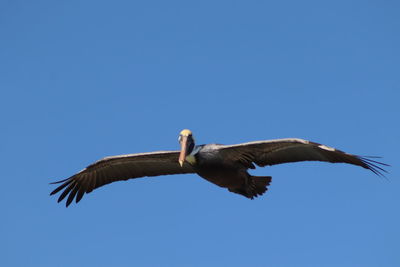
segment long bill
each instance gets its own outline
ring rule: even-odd
[[[187,146],[188,138],[187,136],[182,136],[181,143],[181,149],[179,159],[179,163],[182,168],[186,157],[187,150]]]

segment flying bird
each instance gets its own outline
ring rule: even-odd
[[[388,165],[365,157],[349,154],[331,147],[310,141],[295,138],[257,141],[232,145],[210,144],[196,146],[192,131],[185,129],[180,132],[178,139],[181,147],[181,151],[160,151],[154,152],[122,155],[107,157],[95,162],[76,174],[66,179],[51,184],[63,183],[50,193],[51,196],[63,190],[57,201],[61,201],[68,196],[66,203],[67,208],[75,198],[77,204],[84,195],[102,186],[113,182],[143,177],[177,174],[195,173],[210,182],[227,189],[231,192],[239,194],[251,199],[261,195],[266,192],[271,180],[271,176],[253,176],[248,173],[248,169],[255,169],[255,165],[262,167],[266,166],[292,162],[309,161],[321,161],[335,163],[346,163],[356,165],[367,169],[380,176],[386,171],[383,167]]]

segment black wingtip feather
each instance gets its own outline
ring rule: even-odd
[[[58,184],[66,181],[70,179],[71,178],[66,178],[66,179],[54,182],[48,183],[51,184]]]
[[[64,188],[71,183],[71,182],[70,178],[64,180],[61,182],[65,182],[65,183],[61,185],[54,190],[50,193],[50,196],[55,194],[62,190]],[[59,183],[58,181],[57,183]]]
[[[363,162],[361,163],[365,164],[364,168],[371,170],[374,174],[378,175],[378,176],[386,178],[387,177],[383,174],[389,172],[382,167],[383,166],[390,167],[390,165],[385,163],[370,159],[373,158],[378,158],[380,157],[362,156],[358,156],[358,158]]]
[[[69,182],[69,185],[62,193],[59,197],[58,199],[58,203],[62,201],[71,191],[75,186],[75,183],[71,182],[70,184]]]
[[[82,198],[85,192],[85,191],[82,187],[78,192],[76,198],[76,203],[78,203]]]
[[[79,188],[77,183],[76,182],[73,188],[70,193],[66,202],[66,207],[68,207],[72,202],[75,196],[76,195]]]

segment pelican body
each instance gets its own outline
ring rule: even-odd
[[[266,192],[272,178],[268,176],[253,176],[248,173],[248,169],[254,169],[256,165],[261,167],[284,163],[304,161],[322,161],[334,163],[347,163],[362,167],[382,176],[382,172],[387,172],[381,167],[389,165],[365,157],[349,154],[331,147],[298,138],[258,141],[232,145],[209,144],[196,146],[192,132],[187,129],[181,131],[179,135],[180,151],[163,151],[106,157],[90,165],[76,174],[64,180],[54,183],[63,183],[51,192],[51,196],[64,189],[57,201],[61,202],[67,195],[66,207],[75,199],[77,203],[81,200],[84,194],[104,185],[117,181],[148,176],[155,176],[173,174],[196,173],[203,178],[212,183],[227,189],[231,192],[239,194],[251,199],[261,195]]]
[[[263,194],[266,190],[271,181],[271,176],[265,176],[261,177],[251,176],[247,171],[248,167],[254,169],[255,167],[251,162],[247,162],[243,160],[235,161],[223,152],[224,145],[210,144],[195,146],[191,130],[184,130],[180,132],[179,141],[181,144],[181,151],[179,161],[182,167],[185,161],[189,163],[197,174],[208,181],[217,185],[228,189],[229,191],[237,193],[252,199],[257,196]]]

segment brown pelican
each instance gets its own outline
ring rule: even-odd
[[[55,194],[64,189],[57,202],[61,202],[67,195],[66,207],[75,199],[77,204],[85,193],[89,193],[102,186],[113,182],[148,176],[154,176],[176,174],[195,173],[214,184],[251,199],[261,195],[266,192],[271,180],[271,176],[253,176],[248,173],[247,169],[254,169],[256,165],[261,167],[284,163],[304,161],[322,161],[334,163],[346,163],[356,165],[372,171],[377,175],[383,176],[382,172],[387,172],[381,167],[389,165],[365,157],[349,154],[331,147],[301,139],[284,139],[257,141],[232,145],[209,144],[195,146],[195,142],[191,131],[186,129],[181,131],[178,139],[181,146],[181,151],[163,151],[113,156],[104,158],[90,165],[71,177],[52,184],[63,183],[49,194]]]

